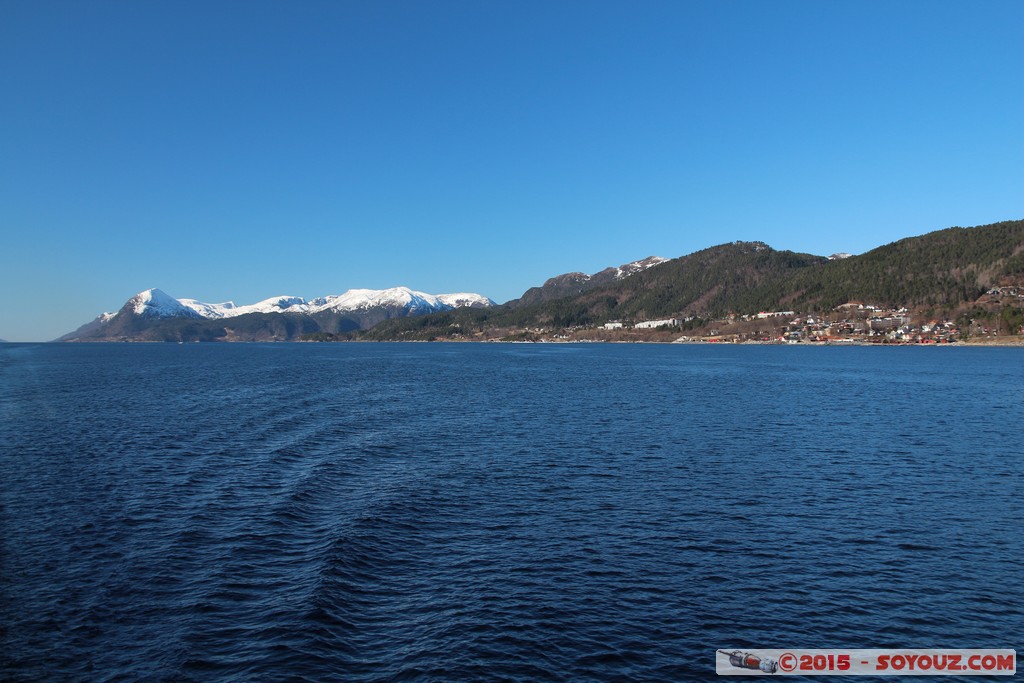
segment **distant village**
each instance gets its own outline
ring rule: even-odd
[[[996,316],[976,319],[963,314],[955,320],[910,311],[905,308],[892,309],[861,302],[848,302],[825,314],[804,315],[793,311],[766,311],[751,315],[731,315],[711,321],[689,317],[639,321],[613,321],[596,328],[574,328],[550,337],[550,341],[589,340],[627,341],[634,340],[717,343],[803,344],[951,344],[970,338],[975,340],[1000,336],[1024,335],[1024,327],[1015,324],[1012,330]],[[998,287],[989,290],[979,302],[1024,308],[1024,287]],[[534,330],[542,336],[545,330]]]

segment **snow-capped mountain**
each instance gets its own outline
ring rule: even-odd
[[[250,305],[237,305],[233,302],[209,303],[193,299],[177,299],[158,289],[149,289],[132,296],[118,312],[104,313],[61,340],[103,339],[290,339],[312,332],[339,333],[368,328],[388,318],[420,315],[466,307],[490,307],[495,303],[487,297],[472,293],[459,293],[436,295],[415,291],[404,286],[384,290],[352,289],[341,294],[307,299],[296,296],[276,296]],[[255,317],[241,318],[251,314],[262,314]],[[181,327],[186,322],[194,323],[189,327]]]
[[[289,296],[280,296],[266,299],[255,304],[238,306],[234,302],[214,303],[206,303],[191,299],[180,299],[179,302],[205,318],[214,319],[233,317],[250,313],[303,312],[307,310],[305,302],[301,297]]]
[[[443,304],[456,308],[468,307],[473,308],[486,308],[495,305],[493,301],[487,297],[473,293],[454,293],[448,294],[437,295],[437,299]]]
[[[357,311],[380,307],[391,307],[404,308],[414,314],[434,312],[462,307],[491,307],[495,303],[488,298],[477,294],[460,293],[436,295],[415,291],[405,287],[398,287],[384,290],[352,289],[340,295],[324,297],[311,300],[308,304],[312,311],[332,310],[337,311]]]
[[[146,290],[132,297],[119,312],[100,315],[104,321],[126,312],[145,318],[192,318],[219,319],[235,317],[252,313],[315,313],[325,311],[347,312],[386,307],[403,308],[413,315],[465,307],[490,307],[495,303],[487,297],[473,293],[459,293],[434,295],[412,290],[406,287],[397,287],[383,290],[353,289],[340,294],[306,300],[297,296],[277,296],[249,305],[237,305],[233,302],[207,303],[192,299],[176,299],[157,288]]]
[[[117,313],[103,314],[108,319],[124,313],[129,313],[142,318],[197,318],[203,316],[180,301],[171,297],[159,289],[149,289],[134,295]]]

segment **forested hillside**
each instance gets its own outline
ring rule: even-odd
[[[851,300],[862,300],[885,305],[950,307],[975,300],[993,285],[1017,282],[1024,278],[1024,221],[1009,221],[975,228],[956,227],[898,241],[846,260],[830,262],[826,267],[799,273],[778,283],[773,290],[765,293],[768,299],[788,302],[799,308],[830,308]]]
[[[708,318],[730,314],[751,314],[766,310],[829,311],[845,302],[858,301],[885,306],[953,309],[975,301],[994,285],[1024,284],[1024,221],[1018,220],[971,228],[955,227],[893,242],[858,256],[834,260],[818,256],[776,250],[760,242],[739,242],[713,247],[651,267],[628,278],[596,287],[579,294],[517,308],[506,306],[483,311],[462,310],[410,319],[389,321],[363,334],[370,339],[421,338],[535,327],[560,328],[595,325],[614,320],[638,321],[689,316]]]

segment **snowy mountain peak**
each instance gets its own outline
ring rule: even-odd
[[[131,311],[136,316],[147,318],[202,317],[201,315],[159,289],[154,288],[143,291],[137,294],[128,301],[122,309]]]
[[[354,311],[378,307],[391,307],[404,308],[414,312],[441,310],[452,307],[441,303],[437,296],[412,290],[406,286],[381,290],[361,289],[352,289],[341,294],[314,299],[310,303],[314,310]]]

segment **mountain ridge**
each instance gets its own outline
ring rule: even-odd
[[[663,319],[711,319],[733,315],[755,315],[760,311],[791,310],[806,312],[830,311],[850,300],[956,314],[980,301],[987,289],[1002,284],[1024,284],[1024,219],[968,228],[955,227],[898,240],[856,256],[833,258],[774,249],[762,242],[736,242],[717,245],[651,267],[624,280],[555,299],[518,307],[500,306],[484,312],[450,311],[411,321],[393,321],[362,335],[374,339],[469,338],[497,338],[597,326],[614,321],[640,322]]]
[[[429,295],[402,287],[385,290],[350,290],[343,294],[307,300],[290,296],[273,297],[251,305],[211,304],[189,299],[175,299],[159,290],[145,290],[131,299],[116,313],[105,313],[60,340],[292,340],[302,338],[391,340],[504,338],[537,330],[574,330],[615,321],[636,322],[705,319],[775,310],[826,312],[853,301],[958,314],[968,306],[994,305],[982,295],[993,286],[1024,285],[1024,219],[967,228],[954,227],[898,240],[856,256],[840,253],[828,257],[775,249],[763,242],[729,242],[673,259],[651,257],[591,274],[565,273],[527,290],[523,296],[500,305],[476,294]]]
[[[504,305],[513,308],[518,308],[582,293],[591,289],[618,281],[669,260],[658,256],[649,257],[615,267],[609,267],[590,275],[580,272],[570,272],[549,278],[541,286],[529,288],[520,298],[508,301]]]
[[[145,290],[133,296],[116,312],[103,314],[63,337],[57,341],[91,341],[128,339],[185,341],[223,339],[292,339],[296,334],[352,332],[391,318],[423,314],[462,307],[487,307],[495,305],[489,298],[475,293],[429,294],[404,287],[395,287],[383,290],[352,289],[340,294],[309,299],[293,296],[272,297],[253,304],[239,306],[229,302],[211,304],[193,299],[177,299],[156,288]]]

